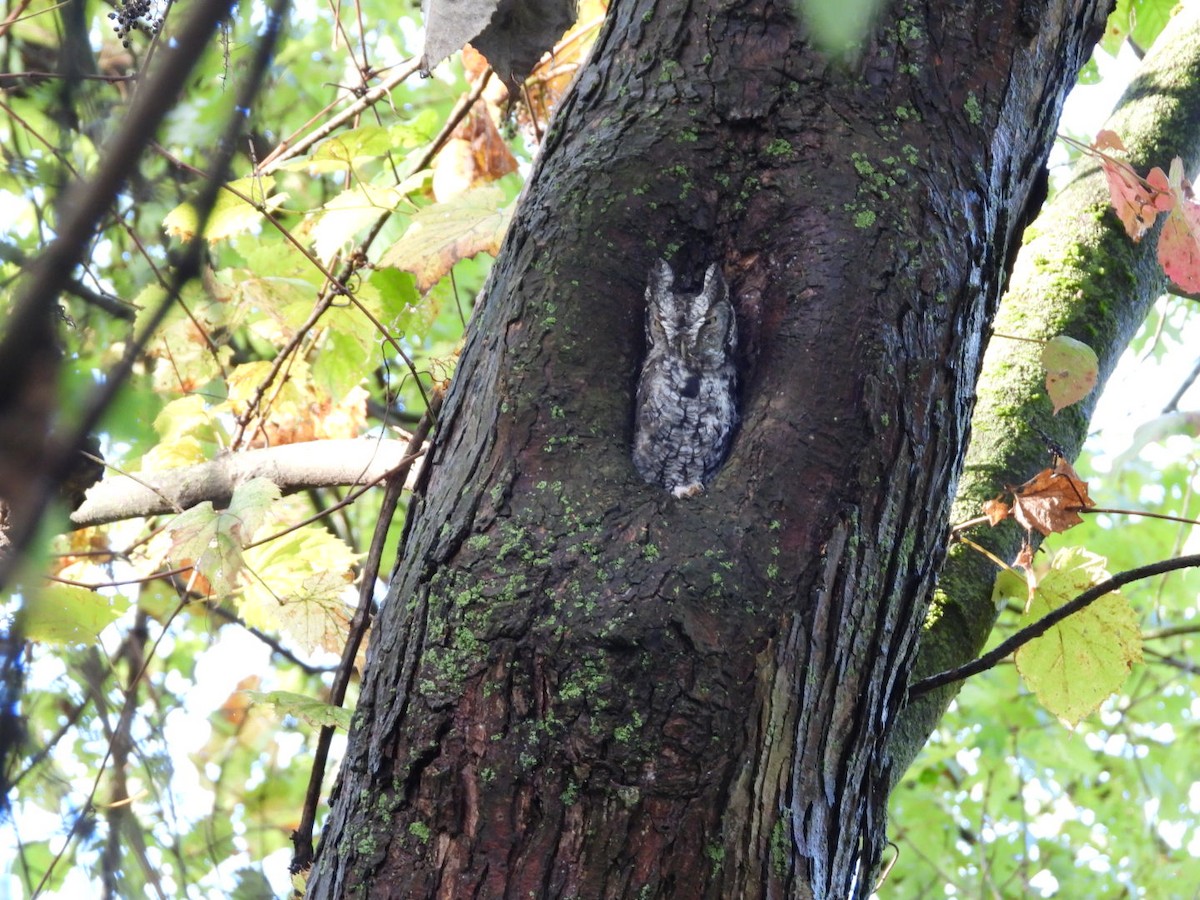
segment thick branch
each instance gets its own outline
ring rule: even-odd
[[[206,500],[220,506],[227,504],[236,486],[258,476],[270,479],[286,494],[317,487],[364,485],[377,481],[407,460],[404,444],[397,440],[351,439],[306,442],[223,455],[210,462],[136,476],[120,475],[103,480],[88,491],[84,502],[71,516],[71,523],[78,528],[182,510]],[[409,487],[419,471],[419,465],[409,474]]]

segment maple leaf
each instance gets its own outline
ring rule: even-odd
[[[1200,204],[1194,200],[1190,182],[1184,177],[1182,161],[1178,157],[1172,160],[1168,182],[1174,203],[1160,236],[1157,250],[1159,262],[1167,276],[1179,287],[1189,293],[1200,292]]]
[[[402,237],[382,255],[378,265],[403,269],[414,274],[418,290],[424,292],[429,290],[460,260],[484,252],[495,255],[498,251],[516,204],[500,209],[504,194],[502,189],[493,184],[484,184],[473,188],[453,199],[426,207],[412,216],[408,228]]]
[[[1087,485],[1064,459],[1059,457],[1052,468],[1044,469],[1025,483],[1013,489],[1014,499],[1013,515],[1027,531],[1037,530],[1043,536],[1067,530],[1083,521],[1077,511],[1092,508],[1095,504],[1088,495]]]
[[[172,543],[171,556],[177,565],[191,564],[199,576],[206,578],[214,593],[224,594],[233,590],[244,564],[243,549],[262,522],[267,510],[280,496],[279,488],[266,478],[255,478],[235,488],[227,509],[218,512],[211,501],[202,502],[176,517],[168,528]]]
[[[245,554],[247,564],[258,577],[246,583],[237,606],[246,622],[261,628],[283,632],[300,643],[309,654],[320,649],[340,653],[352,611],[346,604],[346,589],[353,581],[355,556],[346,544],[318,525],[301,526],[273,541],[248,549]]]
[[[1142,662],[1142,640],[1137,618],[1127,599],[1117,592],[1111,592],[1050,628],[1045,634],[1017,649],[1014,660],[1024,682],[1033,690],[1046,708],[1073,727],[1124,684],[1133,665]],[[1110,578],[1105,559],[1082,548],[1069,548],[1056,554],[1050,568],[1031,595],[1021,625],[1035,622],[1086,590]]]
[[[1109,130],[1101,130],[1092,146],[1099,158],[1109,186],[1111,201],[1130,238],[1136,242],[1152,227],[1160,211],[1170,210],[1175,205],[1175,198],[1170,191],[1168,178],[1161,168],[1152,169],[1146,179],[1142,179],[1130,165],[1107,154],[1107,150],[1126,152],[1123,143],[1115,133]]]

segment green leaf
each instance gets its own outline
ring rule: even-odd
[[[1098,358],[1090,346],[1072,338],[1060,335],[1047,341],[1043,347],[1041,358],[1046,374],[1046,387],[1054,408],[1054,413],[1083,399],[1094,389],[1098,378]]]
[[[794,0],[806,25],[823,51],[830,53],[843,53],[860,44],[876,18],[882,5],[881,0],[842,0],[836,3],[825,0]]]
[[[340,330],[334,323],[339,316],[326,317],[331,327],[326,336],[322,351],[312,365],[313,382],[334,398],[344,398],[349,391],[363,382],[366,373],[373,369],[366,363],[377,350],[377,345],[373,342],[364,350],[361,328],[356,327],[348,331]],[[363,317],[348,315],[357,327]],[[351,312],[345,309],[336,312]]]
[[[234,297],[237,302],[245,304],[275,318],[284,318],[283,313],[294,306],[305,309],[304,318],[311,312],[313,289],[311,285],[299,279],[273,276],[259,277],[244,271],[234,288]],[[296,318],[303,321],[298,314]]]
[[[1170,19],[1178,4],[1177,0],[1118,0],[1108,19],[1106,30],[1100,44],[1104,51],[1113,56],[1117,55],[1124,41],[1130,38],[1143,53],[1149,49]]]
[[[331,727],[349,730],[353,712],[350,708],[332,705],[302,694],[279,690],[267,692],[249,690],[245,692],[254,702],[272,706],[280,713],[293,716],[314,728]]]
[[[239,532],[248,543],[264,520],[268,509],[281,497],[279,487],[269,479],[260,477],[251,480],[235,488],[226,514],[237,518]]]
[[[1108,593],[1016,651],[1015,663],[1023,679],[1050,712],[1074,726],[1123,685],[1134,663],[1142,662],[1140,631],[1134,611],[1118,592]],[[1057,552],[1050,570],[1040,581],[1021,622],[1022,626],[1032,624],[1089,588],[1109,578],[1105,559],[1077,546]]]
[[[236,884],[230,896],[230,900],[276,900],[277,896],[270,883],[259,867],[246,867],[234,873]]]
[[[217,512],[211,502],[205,501],[177,516],[168,528],[172,541],[171,558],[179,565],[191,564],[197,573],[205,577],[216,594],[228,594],[233,590],[238,575],[244,564],[242,549],[252,538],[269,508],[280,496],[279,488],[267,478],[257,478],[235,488],[228,510]]]
[[[29,640],[51,644],[94,644],[102,630],[114,621],[128,609],[129,599],[120,595],[104,596],[92,590],[74,585],[50,584],[30,594],[24,607],[24,631]]]
[[[70,844],[62,859],[58,859],[57,847],[61,845],[61,838],[55,838],[55,849],[51,849],[49,841],[22,841],[20,845],[20,868],[28,873],[26,884],[38,884],[43,891],[56,893],[61,890],[68,875],[78,872],[76,865],[75,843]],[[56,864],[49,878],[44,883],[40,883],[40,879],[49,869],[51,864]],[[14,877],[10,883],[16,882]]]
[[[392,149],[392,143],[388,128],[380,125],[371,124],[339,133],[322,141],[315,149],[310,158],[309,162],[333,161],[341,163],[341,168],[361,158],[376,158],[384,155]]]
[[[423,149],[439,130],[441,121],[435,109],[425,109],[409,121],[388,126],[368,125],[340,133],[317,144],[309,156],[292,160],[280,166],[280,170],[315,175],[344,172],[358,168],[373,160],[419,147]]]
[[[179,566],[192,565],[198,574],[204,576],[217,594],[226,594],[232,591],[242,565],[241,544],[231,533],[231,523],[216,512],[212,503],[205,501],[187,510],[176,518],[168,529],[172,539],[171,559]]]
[[[205,227],[204,236],[211,243],[224,239],[256,227],[263,217],[263,211],[235,194],[234,190],[262,207],[267,212],[275,212],[289,196],[285,193],[273,194],[274,179],[270,177],[263,178],[249,177],[230,182],[227,189],[220,192]],[[165,218],[163,223],[168,235],[188,241],[194,237],[198,224],[197,212],[189,201],[176,206]]]

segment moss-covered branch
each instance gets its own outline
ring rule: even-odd
[[[1029,228],[992,331],[1041,340],[1063,333],[1090,344],[1099,356],[1101,386],[1167,283],[1155,257],[1157,231],[1135,246],[1110,208],[1104,176],[1095,162],[1087,157],[1077,160],[1067,182]],[[997,338],[990,342],[978,387],[972,435],[955,504],[955,522],[969,519],[1007,484],[1020,483],[1048,463],[1045,434],[1074,458],[1084,441],[1098,391],[1082,403],[1053,416],[1036,344]],[[1200,162],[1200,10],[1179,14],[1158,40],[1106,126],[1117,132],[1130,150],[1130,162],[1141,171],[1181,155],[1189,172]],[[952,549],[941,574],[913,680],[965,663],[979,654],[997,618],[991,592],[996,568],[980,554],[961,545]],[[914,757],[958,690],[954,684],[914,701],[906,710],[892,744],[899,774]],[[1014,558],[1024,534],[1011,522],[973,537],[1004,560]]]

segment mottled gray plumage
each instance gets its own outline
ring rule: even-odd
[[[659,260],[652,267],[646,292],[646,330],[647,352],[637,389],[633,463],[646,482],[659,485],[680,498],[698,494],[724,461],[738,420],[736,397],[737,374],[734,359],[737,343],[736,318],[721,271],[716,263],[709,267],[700,293],[693,295],[673,291],[674,274],[667,262]]]

